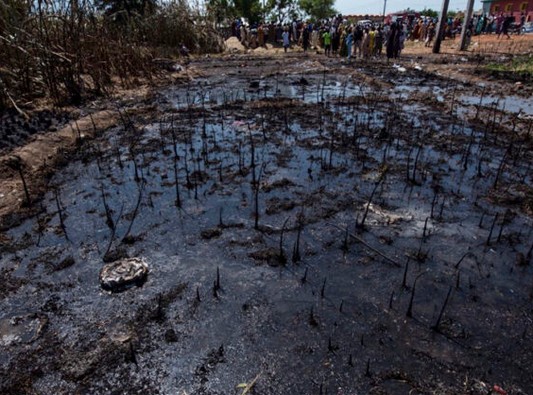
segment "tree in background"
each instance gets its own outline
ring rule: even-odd
[[[249,23],[253,24],[254,23],[258,23],[261,19],[263,10],[261,4],[259,0],[233,0],[235,12],[236,12],[236,16],[241,17],[247,19]]]
[[[235,9],[230,1],[226,0],[208,0],[206,3],[206,7],[209,15],[213,18],[216,24],[218,25],[232,19],[236,18],[236,13]]]
[[[298,19],[300,15],[301,11],[299,5],[298,0],[268,0],[265,7],[266,9],[265,11],[271,15],[273,20],[277,22],[286,22],[294,19]]]
[[[430,8],[424,8],[420,13],[421,15],[433,18],[437,18],[439,13],[436,11]]]
[[[96,7],[104,12],[108,16],[112,17],[117,22],[123,22],[134,16],[145,16],[153,14],[157,6],[157,0],[95,0]]]
[[[453,11],[448,11],[447,16],[449,18],[454,18],[462,15],[456,11],[451,10]]]
[[[300,8],[304,11],[313,19],[324,19],[330,17],[338,13],[333,7],[336,0],[299,0],[299,4]]]

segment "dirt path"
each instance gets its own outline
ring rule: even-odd
[[[35,139],[22,147],[17,148],[0,158],[1,165],[0,170],[0,229],[9,227],[14,219],[9,217],[20,212],[24,214],[32,211],[32,207],[46,191],[46,181],[55,171],[60,161],[68,160],[69,154],[82,144],[83,140],[94,138],[97,133],[116,125],[119,120],[118,113],[105,110],[82,118],[57,131],[37,135]],[[23,185],[23,179],[26,184],[29,193],[30,201],[27,200]],[[21,167],[22,179],[18,170]]]

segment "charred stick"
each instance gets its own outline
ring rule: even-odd
[[[105,193],[102,185],[100,188],[105,212],[106,216],[106,223],[108,227],[112,230],[114,230],[115,226],[112,216],[111,211],[107,203]]]
[[[501,239],[503,232],[504,227],[506,223],[508,211],[507,210],[504,214],[501,224],[501,226],[498,234],[497,241],[499,243]]]
[[[492,224],[490,230],[488,237],[485,244],[487,246],[489,246],[491,241],[492,234],[498,218],[498,213],[496,213]]]
[[[56,188],[54,192],[55,194],[55,199],[59,217],[60,222],[60,226],[64,234],[66,241],[70,241],[67,234],[66,227],[64,221],[63,210],[60,201],[59,197],[59,193],[57,189]]]
[[[259,228],[259,199],[260,185],[260,181],[262,177],[263,172],[266,167],[266,163],[263,163],[260,170],[255,186],[253,187],[254,193],[254,207],[255,205],[254,214],[254,229],[258,230]]]
[[[411,318],[412,316],[412,311],[414,298],[416,287],[417,282],[420,277],[426,273],[427,272],[422,272],[416,277],[413,283],[413,286],[411,291],[411,295],[409,303],[407,313],[406,311],[406,316]]]
[[[301,234],[303,226],[301,221],[300,220],[298,227],[296,239],[293,250],[292,261],[294,263],[298,262],[301,260],[300,249],[300,242]]]
[[[300,281],[301,281],[302,284],[305,284],[307,282],[308,268],[306,268],[303,276]]]
[[[173,153],[174,151],[173,165],[175,180],[175,186],[176,198],[175,203],[178,208],[182,207],[179,187],[178,166],[179,156],[177,148],[177,141],[174,129],[172,127],[171,132],[171,133],[173,144]]]
[[[429,219],[429,217],[427,217],[424,224],[423,233],[423,239],[427,238],[426,237],[427,226]]]
[[[483,224],[484,216],[485,216],[485,212],[483,212],[480,218],[480,220],[478,224],[478,227],[481,228],[482,228]]]
[[[444,313],[450,297],[452,291],[452,287],[450,286],[446,297],[442,307],[436,323],[432,328],[433,330],[438,331],[439,329],[440,323]]]
[[[410,258],[409,256],[408,258],[405,265],[405,269],[403,274],[402,285],[401,283],[402,288],[406,289],[407,287],[407,282],[406,284],[408,270],[409,266]]]
[[[366,363],[365,376],[367,377],[371,377],[372,375],[370,369],[370,359],[368,359]]]
[[[313,307],[311,307],[310,311],[309,318],[308,320],[310,325],[315,327],[318,326],[318,323],[314,315]]]
[[[421,144],[418,148],[413,167],[412,181],[415,182],[416,182],[416,174],[419,158],[422,151],[422,147]]]
[[[121,208],[115,221],[114,220],[114,225],[111,231],[110,239],[108,245],[104,254],[104,257],[108,254],[111,248],[113,242],[115,238],[116,233],[116,229],[119,221],[121,217],[123,212],[124,204],[122,204]]]
[[[222,289],[221,288],[220,274],[220,270],[218,266],[217,265],[216,275],[215,288],[218,290]]]
[[[384,172],[376,183],[372,191],[367,204],[364,212],[363,217],[359,226],[360,229],[364,229],[364,225],[373,199],[376,192],[379,187],[384,180],[386,176],[386,172]]]
[[[285,264],[287,260],[284,250],[283,245],[283,238],[286,225],[289,219],[288,217],[283,224],[282,229],[281,227],[279,246],[279,253],[278,257],[279,261],[281,264]]]
[[[131,232],[132,227],[138,213],[142,200],[143,191],[144,187],[144,183],[142,184],[141,184],[139,188],[139,192],[135,208],[133,212],[132,218],[125,234],[122,239],[123,242],[128,237],[130,232]]]

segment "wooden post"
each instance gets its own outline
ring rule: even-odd
[[[442,8],[441,10],[439,22],[437,30],[436,38],[434,43],[432,52],[436,54],[440,52],[440,48],[443,35],[447,21],[447,15],[449,3],[449,0],[443,0]]]
[[[468,28],[470,20],[472,17],[473,9],[475,0],[469,0],[468,2],[467,9],[465,13],[465,17],[463,23],[461,35],[460,48],[461,51],[466,51],[468,46],[467,40],[467,36]]]

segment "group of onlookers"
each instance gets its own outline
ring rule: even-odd
[[[514,33],[519,34],[526,21],[526,15],[522,12],[519,18],[515,18],[512,14],[505,14],[503,13],[487,15],[488,16],[481,15],[474,17],[471,23],[474,34],[489,34],[494,33],[500,36],[505,35],[509,36],[509,33]]]
[[[326,56],[338,56],[350,58],[368,58],[381,56],[385,50],[388,57],[395,57],[399,56],[406,38],[406,32],[404,24],[399,21],[391,24],[355,24],[345,20],[341,17],[337,17],[317,23],[303,22],[294,21],[290,24],[259,24],[248,27],[237,21],[232,25],[232,34],[237,37],[246,47],[255,48],[264,46],[268,43],[274,45],[281,45],[286,52],[293,44],[302,47],[305,52],[311,49],[317,50],[322,49]]]
[[[362,23],[348,21],[341,16],[337,16],[332,18],[314,23],[295,20],[287,24],[257,24],[250,26],[245,25],[240,19],[235,20],[231,27],[231,33],[235,36],[246,46],[250,48],[264,47],[267,43],[282,45],[286,53],[292,45],[300,45],[304,51],[323,49],[326,56],[340,56],[350,58],[368,58],[381,56],[384,51],[388,58],[395,58],[399,56],[406,40],[423,41],[426,47],[430,47],[437,33],[437,18],[424,17],[400,19],[387,23],[373,23],[369,21]],[[470,19],[467,31],[469,35],[495,33],[508,36],[515,22],[514,17],[502,14],[487,16],[477,15]],[[443,28],[442,39],[453,38],[462,30],[462,20],[458,18],[448,18]],[[524,24],[526,18],[522,15],[520,23]]]

